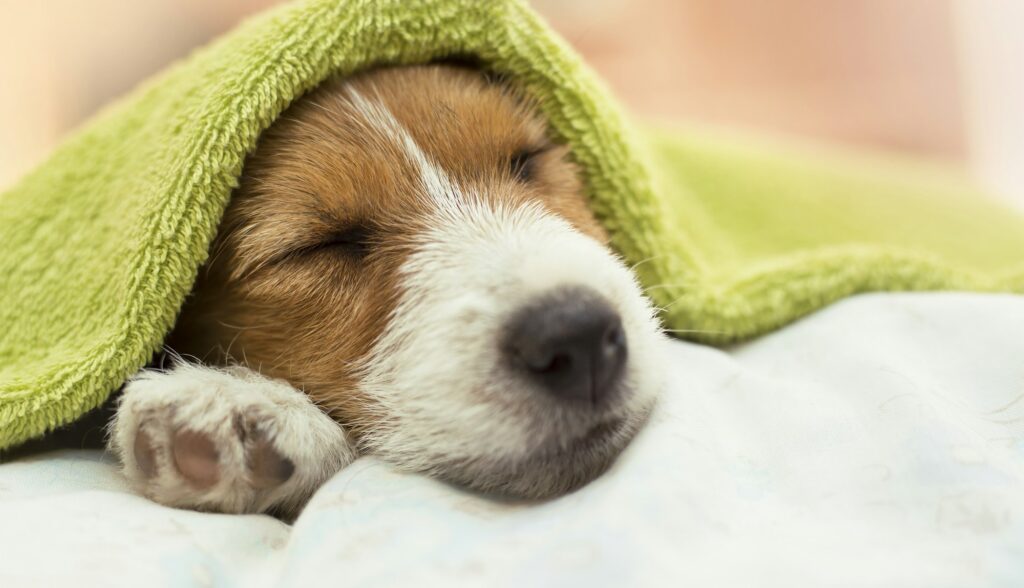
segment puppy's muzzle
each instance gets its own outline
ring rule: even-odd
[[[534,383],[537,388],[566,404],[581,407],[604,407],[615,400],[627,357],[627,341],[619,315],[599,293],[587,287],[566,287],[544,295],[528,303],[514,314],[507,324],[504,348],[513,370]]]

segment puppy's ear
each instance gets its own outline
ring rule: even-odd
[[[472,71],[476,74],[481,75],[486,83],[490,85],[497,85],[506,86],[508,82],[507,76],[489,69],[487,65],[475,55],[467,54],[454,54],[432,61],[434,63]]]

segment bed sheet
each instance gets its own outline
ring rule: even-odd
[[[400,473],[371,458],[360,459],[324,486],[292,527],[270,517],[203,514],[160,507],[130,492],[109,455],[99,451],[63,450],[22,457],[0,466],[0,586],[424,586],[609,586],[613,585],[820,586],[1024,586],[1024,297],[948,293],[864,295],[845,300],[769,336],[725,351],[677,341],[669,343],[669,383],[648,426],[606,475],[571,495],[539,504],[494,501],[416,475]]]

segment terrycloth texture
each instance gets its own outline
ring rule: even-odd
[[[1024,290],[1024,223],[956,188],[885,174],[862,179],[859,171],[820,171],[815,161],[720,148],[715,142],[678,142],[659,134],[649,145],[631,131],[603,89],[570,51],[518,0],[308,0],[274,9],[170,69],[104,112],[69,140],[49,160],[0,199],[0,450],[70,421],[99,404],[160,347],[204,259],[231,190],[260,132],[295,98],[327,78],[385,63],[416,63],[449,56],[471,56],[518,83],[538,99],[557,137],[568,142],[583,169],[595,211],[611,231],[614,245],[636,268],[672,329],[696,329],[714,341],[746,337],[782,324],[841,296],[864,289],[954,288]]]

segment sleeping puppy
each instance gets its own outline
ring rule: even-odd
[[[544,498],[576,488],[603,473],[636,432],[653,405],[659,384],[659,330],[651,309],[627,267],[606,247],[607,235],[590,212],[578,172],[566,147],[550,142],[544,122],[527,99],[472,70],[445,65],[380,69],[324,85],[294,103],[261,137],[227,209],[210,256],[167,344],[171,349],[204,362],[141,372],[126,385],[111,427],[110,447],[120,456],[127,476],[146,496],[168,505],[232,513],[271,512],[293,515],[325,480],[363,453],[376,455],[400,468],[424,473],[480,491],[513,497]]]

